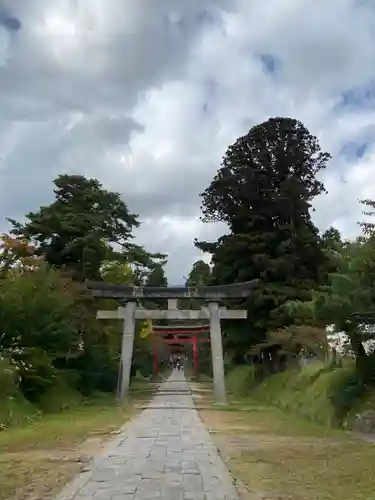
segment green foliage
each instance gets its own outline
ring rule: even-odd
[[[326,358],[328,351],[328,346],[327,335],[325,329],[315,327],[308,325],[291,325],[291,326],[268,333],[266,341],[257,345],[253,352],[260,352],[265,348],[276,346],[280,348],[279,354],[284,354],[288,356],[296,357],[303,356],[308,358],[314,356],[322,359]]]
[[[1,348],[17,367],[21,380],[21,389],[26,396],[31,399],[52,384],[57,372],[55,365],[57,360],[66,358],[78,351],[80,339],[79,332],[75,329],[73,309],[75,302],[74,294],[69,294],[69,281],[62,278],[57,271],[43,267],[35,271],[21,274],[14,279],[6,279],[1,282],[0,295],[0,320],[3,333],[1,339]]]
[[[153,373],[153,359],[150,353],[143,351],[139,351],[135,356],[133,363],[133,368],[135,372],[139,372],[143,378],[150,378]]]
[[[90,396],[98,391],[103,392],[114,392],[117,384],[119,361],[119,352],[116,357],[110,356],[106,346],[102,344],[96,345],[88,344],[82,353],[78,357],[72,358],[68,365],[69,369],[78,375],[77,384],[78,389],[86,396]]]
[[[375,391],[373,387],[365,387],[360,396],[360,397],[355,400],[345,418],[343,424],[345,428],[355,430],[361,432],[374,434],[375,428]]]
[[[233,394],[238,395],[248,395],[251,390],[259,383],[259,374],[256,367],[253,365],[239,365],[230,369],[226,376],[226,386],[228,390]]]
[[[30,272],[25,272],[3,280],[0,287],[0,316],[2,327],[1,348],[17,367],[20,378],[20,388],[25,397],[37,404],[45,394],[50,394],[57,389],[56,383],[63,372],[71,389],[77,388],[87,395],[97,390],[112,391],[116,388],[117,378],[119,341],[114,350],[108,340],[112,341],[112,337],[106,335],[96,321],[92,298],[87,296],[80,285],[68,278],[64,278],[61,273],[46,266]]]
[[[213,377],[212,358],[211,349],[209,343],[203,343],[198,346],[199,358],[199,372],[198,376],[204,375],[209,377]]]
[[[186,281],[186,285],[191,287],[198,286],[209,285],[211,281],[211,268],[207,263],[202,260],[197,260],[199,261],[194,262],[192,268]]]
[[[314,362],[300,369],[289,370],[272,376],[264,380],[253,393],[255,397],[258,397],[266,401],[285,408],[289,407],[291,399],[296,399],[300,398],[316,379],[320,376],[322,371],[328,369],[326,365],[322,362]]]
[[[18,375],[16,367],[13,365],[5,358],[0,357],[0,391],[1,397],[10,396],[14,395],[18,389],[18,385],[20,377]]]
[[[213,265],[212,282],[216,284],[229,284],[234,282],[261,279],[248,301],[237,304],[248,308],[247,327],[242,327],[242,335],[235,335],[236,327],[228,322],[225,348],[235,353],[238,360],[246,354],[252,346],[264,340],[267,331],[285,327],[294,321],[282,306],[289,300],[308,300],[312,289],[325,278],[327,261],[323,245],[309,215],[311,199],[324,192],[323,184],[315,177],[326,165],[331,155],[321,151],[317,140],[299,121],[288,118],[273,118],[254,127],[245,135],[228,148],[221,167],[209,186],[201,195],[204,221],[218,221],[227,223],[230,232],[213,243],[195,242],[200,249],[211,253]]]
[[[11,364],[6,358],[0,358],[0,430],[4,427],[9,426],[13,424],[20,423],[31,418],[37,414],[37,410],[21,393],[19,387],[19,382],[20,380],[18,372],[15,366]]]
[[[197,260],[199,261],[194,262],[185,283],[186,286],[199,287],[211,284],[211,279],[212,279],[210,266],[202,260]],[[204,304],[205,306],[205,301],[201,299],[187,299],[183,301],[183,307],[190,309],[200,309]]]
[[[104,281],[111,283],[118,284],[131,285],[135,285],[135,277],[133,271],[131,267],[128,263],[116,261],[108,261],[103,263],[101,270],[101,276]]]
[[[361,227],[365,238],[370,238],[375,235],[375,224],[371,221],[363,221],[358,223]],[[363,199],[365,200],[360,200],[360,203],[365,207],[366,207],[365,211],[363,211],[363,215],[373,218],[375,215],[375,201],[370,199]]]
[[[86,279],[103,279],[113,283],[137,285],[150,284],[167,285],[163,267],[166,262],[165,255],[148,253],[143,247],[132,243],[132,230],[139,225],[136,215],[131,213],[119,194],[105,190],[99,181],[78,175],[61,175],[55,180],[54,199],[52,203],[26,215],[24,225],[12,220],[12,236],[3,235],[0,242],[0,356],[7,356],[19,378],[16,386],[8,380],[8,370],[0,365],[0,394],[3,404],[1,418],[10,422],[13,411],[10,406],[31,406],[30,400],[44,411],[56,411],[77,403],[85,396],[91,397],[99,391],[114,392],[117,386],[122,330],[120,323],[99,323],[95,316],[99,305],[82,283]],[[132,372],[139,371],[145,376],[152,374],[152,359],[149,341],[141,341],[137,330],[134,360]],[[118,306],[118,301],[106,300],[99,304],[110,309]]]
[[[100,278],[100,267],[102,262],[116,256],[111,245],[115,244],[125,251],[129,248],[129,242],[132,237],[132,228],[139,226],[136,215],[131,213],[118,193],[106,191],[97,179],[89,179],[79,175],[61,175],[54,181],[55,187],[55,200],[52,204],[42,207],[37,212],[31,212],[26,215],[27,222],[23,225],[11,219],[14,234],[21,235],[35,242],[38,246],[39,251],[50,265],[60,268],[69,268],[78,279],[83,279],[87,278],[96,279]]]
[[[299,370],[291,370],[271,376],[261,383],[251,394],[257,399],[278,406],[287,411],[327,426],[336,426],[341,425],[346,414],[350,408],[363,391],[363,383],[356,377],[354,364],[348,364],[343,367],[338,367],[331,364],[325,364],[317,361]]]
[[[375,308],[375,247],[373,237],[342,245],[341,250],[336,252],[336,261],[337,271],[329,274],[327,284],[316,289],[313,293],[311,301],[305,302],[297,301],[286,304],[290,314],[298,321],[319,326],[324,326],[328,324],[333,324],[337,332],[343,331],[348,335],[352,351],[356,358],[357,376],[363,379],[364,384],[375,380],[373,373],[372,364],[368,362],[363,342],[375,338],[374,328],[366,328],[364,324],[372,324],[371,316]]]
[[[163,268],[161,265],[156,265],[151,271],[146,281],[146,286],[166,286],[168,285],[168,281]]]
[[[240,138],[229,147],[224,157],[222,167],[218,172],[211,184],[202,195],[202,206],[205,219],[226,222],[234,233],[238,228],[263,226],[266,221],[260,214],[266,209],[270,217],[278,212],[278,218],[268,222],[275,226],[283,225],[287,222],[291,223],[290,217],[297,212],[305,212],[310,201],[325,190],[323,185],[315,176],[325,167],[331,155],[321,151],[317,138],[311,135],[301,122],[288,118],[272,118],[267,121],[253,127],[248,134]],[[254,213],[254,217],[249,217],[249,211]]]
[[[322,374],[307,391],[299,410],[302,415],[323,424],[331,426],[341,425],[343,419],[347,411],[363,389],[362,382],[356,378],[354,365],[348,367],[336,368],[329,372]],[[353,392],[353,387],[357,388]]]
[[[0,407],[0,430],[3,428],[24,423],[38,417],[40,413],[36,407],[31,402],[26,399],[20,391],[17,391],[14,395],[3,398]]]
[[[76,406],[83,403],[83,396],[82,392],[79,392],[77,388],[77,384],[72,384],[66,373],[59,373],[56,377],[53,384],[52,384],[43,392],[38,396],[36,403],[39,409],[46,413],[51,413],[56,412]]]

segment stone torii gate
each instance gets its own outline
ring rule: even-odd
[[[219,302],[229,298],[247,298],[257,283],[257,279],[252,281],[220,286],[205,286],[197,288],[189,287],[143,287],[119,285],[102,282],[87,281],[87,285],[95,297],[118,299],[125,303],[125,307],[120,307],[116,310],[98,310],[97,319],[118,319],[124,321],[119,378],[118,399],[119,403],[123,403],[126,399],[129,386],[135,331],[135,320],[157,320],[209,320],[214,384],[215,401],[220,404],[226,403],[221,325],[221,319],[245,319],[247,315],[247,310],[230,310],[219,307]],[[147,309],[136,305],[143,299],[165,299],[168,298],[168,309],[163,310]],[[178,299],[204,299],[208,304],[199,310],[178,309]]]

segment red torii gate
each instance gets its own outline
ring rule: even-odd
[[[210,342],[210,338],[204,337],[200,337],[201,334],[209,334],[210,330],[209,325],[191,325],[187,326],[177,325],[167,325],[163,326],[157,325],[153,325],[154,347],[154,355],[153,359],[154,375],[157,375],[159,367],[159,362],[158,343],[159,339],[169,346],[175,346],[175,350],[181,352],[182,344],[192,344],[193,360],[193,367],[195,376],[197,376],[199,371],[199,357],[198,344],[204,342]]]

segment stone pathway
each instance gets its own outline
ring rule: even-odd
[[[228,472],[211,440],[208,432],[197,413],[183,373],[173,372],[170,378],[160,386],[159,391],[149,405],[136,419],[125,425],[120,436],[107,447],[104,453],[93,460],[90,470],[83,473],[60,494],[57,500],[125,500],[239,500]]]

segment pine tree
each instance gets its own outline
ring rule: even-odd
[[[211,268],[207,263],[202,260],[197,260],[193,265],[188,277],[186,281],[186,286],[200,286],[209,285],[211,278]]]
[[[213,269],[213,282],[218,284],[260,279],[260,284],[245,305],[248,309],[248,327],[236,335],[234,331],[228,335],[227,344],[237,353],[245,353],[247,347],[264,339],[267,331],[287,326],[291,321],[282,305],[289,300],[307,300],[314,285],[324,279],[326,259],[318,232],[310,217],[311,202],[314,197],[325,192],[323,184],[315,176],[325,167],[331,155],[321,151],[317,138],[310,134],[301,122],[288,118],[273,118],[251,129],[228,148],[221,167],[208,188],[201,195],[202,200],[203,222],[218,221],[227,223],[230,232],[214,243],[195,242],[200,249],[212,253]]]
[[[41,207],[38,211],[26,214],[26,223],[22,224],[10,219],[13,226],[12,233],[30,240],[37,246],[37,250],[49,264],[57,268],[70,269],[75,277],[79,279],[89,278],[94,279],[100,279],[100,267],[104,260],[109,260],[114,253],[111,245],[115,244],[123,250],[127,251],[131,248],[132,230],[139,226],[137,215],[130,212],[127,206],[118,193],[106,191],[97,179],[88,179],[80,175],[61,175],[54,181],[55,187],[54,191],[55,199],[50,205]]]
[[[147,286],[166,286],[168,285],[168,281],[163,268],[162,265],[155,265],[154,270],[153,268],[147,278],[146,283]]]

